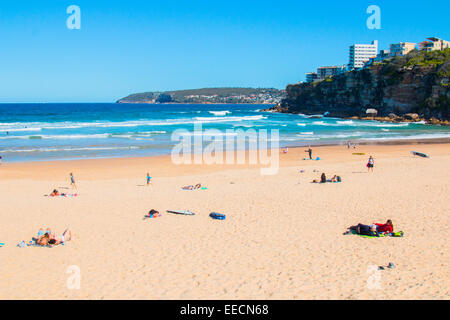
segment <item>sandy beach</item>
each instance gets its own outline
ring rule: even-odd
[[[257,165],[173,165],[169,156],[45,162],[3,163],[0,167],[0,243],[6,244],[1,248],[0,299],[446,299],[450,298],[450,196],[450,143],[407,145],[360,145],[356,150],[341,146],[314,147],[313,152],[321,161],[304,161],[304,148],[290,148],[288,154],[280,154],[280,169],[277,175],[262,176]],[[349,225],[383,223],[388,219],[393,219],[395,231],[404,231],[405,237],[364,238],[356,235],[341,235]],[[18,248],[19,241],[28,242],[42,228],[50,227],[59,234],[69,227],[74,238],[63,246]],[[72,265],[80,270],[80,289],[69,289],[67,285]],[[323,171],[330,179],[335,173],[342,177],[342,183],[313,184]],[[56,188],[62,192],[77,193],[77,197],[44,197]],[[142,220],[151,208],[163,213],[161,218]],[[165,210],[187,210],[195,212],[195,216],[173,215]],[[180,187],[201,183],[207,190],[185,191]],[[369,154],[375,158],[374,173],[368,173],[366,165]],[[210,219],[209,213],[215,211],[227,215],[224,221]],[[429,153],[430,159],[410,156],[411,150]],[[70,189],[69,172],[74,172],[78,190]],[[396,268],[374,271],[372,266],[386,266],[391,261]],[[154,178],[151,187],[144,186],[147,171]],[[367,155],[352,155],[355,151]]]

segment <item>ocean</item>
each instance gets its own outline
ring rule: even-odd
[[[170,154],[172,149],[180,141],[171,139],[173,131],[180,129],[193,131],[195,123],[201,123],[203,130],[218,129],[226,135],[225,130],[269,129],[279,129],[279,147],[337,143],[350,140],[376,140],[450,138],[450,130],[445,127],[427,125],[423,123],[383,123],[375,121],[346,120],[335,118],[320,118],[303,115],[261,112],[267,105],[158,104],[73,103],[53,104],[0,104],[0,154],[5,162],[39,161],[123,157],[148,156]]]

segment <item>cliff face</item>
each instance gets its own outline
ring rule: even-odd
[[[329,112],[329,116],[340,117],[365,116],[366,109],[373,108],[377,109],[379,116],[387,116],[392,113],[402,116],[407,113],[416,113],[423,118],[436,118],[442,120],[449,120],[450,94],[450,48],[446,50],[424,53],[413,52],[404,57],[397,57],[358,71],[347,72],[321,81],[309,84],[304,83],[287,86],[287,98],[282,101],[278,107],[278,111],[295,113],[314,114]]]

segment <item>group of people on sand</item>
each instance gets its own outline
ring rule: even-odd
[[[374,223],[370,225],[359,224],[354,226],[349,227],[346,232],[343,233],[344,235],[351,234],[355,232],[358,234],[363,235],[379,237],[381,233],[386,234],[390,234],[394,233],[394,227],[392,222],[393,221],[389,219],[387,222],[383,224],[379,223]]]
[[[311,182],[314,183],[318,183],[335,182],[341,182],[342,180],[340,176],[334,175],[331,179],[327,180],[325,173],[322,173],[320,179],[315,179]]]
[[[66,242],[71,240],[72,236],[71,231],[67,228],[60,236],[56,235],[52,232],[50,228],[47,228],[45,232],[42,227],[38,232],[36,240],[36,245],[45,246],[51,245],[50,246],[56,245],[63,244]]]

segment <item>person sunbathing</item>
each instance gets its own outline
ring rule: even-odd
[[[55,236],[54,234],[50,234],[48,244],[52,245],[56,245],[63,244],[66,242],[71,240],[72,234],[71,236],[71,231],[68,229],[66,229],[61,236]]]
[[[201,184],[199,183],[194,186],[192,185],[182,187],[182,189],[186,190],[190,190],[199,189],[201,188]]]
[[[50,233],[46,233],[42,235],[36,240],[36,244],[39,245],[44,246],[49,244],[50,238]]]
[[[60,195],[58,190],[56,189],[54,189],[50,195],[50,196],[54,197],[55,196],[59,196]]]
[[[151,209],[148,214],[148,215],[145,216],[145,218],[153,218],[160,217],[161,215],[157,210]]]
[[[345,234],[344,235],[353,233],[354,232],[361,235],[374,236],[378,237],[380,236],[376,225],[374,224],[370,225],[358,224],[359,225],[349,227],[347,231],[343,233]]]
[[[337,182],[337,176],[335,175],[328,181],[331,182]]]
[[[394,227],[392,222],[393,221],[389,219],[385,224],[375,223],[374,223],[377,227],[378,232],[386,233],[390,233],[389,234],[394,232]]]

